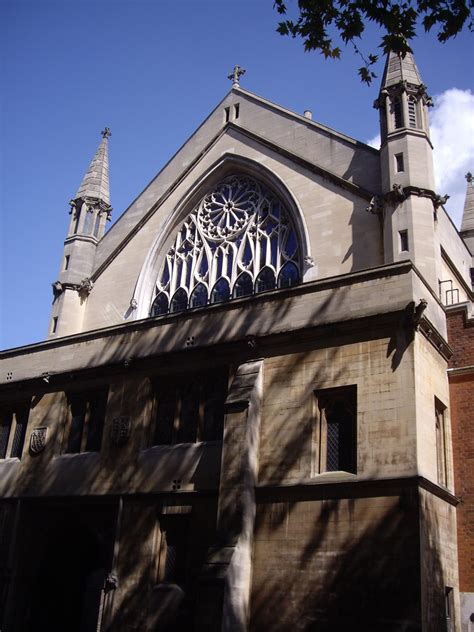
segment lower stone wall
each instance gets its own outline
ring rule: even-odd
[[[456,534],[456,508],[444,500],[424,490],[420,490],[420,517],[421,551],[422,604],[423,631],[432,632],[460,630],[457,547]],[[447,593],[452,589],[452,593],[449,618],[447,616]]]
[[[421,630],[419,548],[418,491],[414,490],[399,490],[388,496],[369,495],[365,497],[316,500],[297,498],[287,491],[283,498],[276,498],[258,504],[256,525],[250,629],[255,632],[267,629],[273,632],[314,630],[335,632],[353,630],[380,632]]]

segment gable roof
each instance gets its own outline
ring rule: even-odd
[[[305,167],[310,168],[369,199],[379,188],[379,153],[376,149],[275,104],[239,87],[234,86],[223,99],[112,226],[98,245],[94,267],[94,277],[98,276],[124,245],[175,188],[184,177],[224,134],[236,129],[246,135],[297,162],[303,162]],[[240,106],[238,119],[231,116],[229,122],[225,123],[224,108],[231,110],[238,102]],[[363,168],[359,159],[361,152],[371,163],[368,170],[366,160]]]

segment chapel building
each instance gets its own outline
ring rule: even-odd
[[[108,127],[74,198],[58,277],[54,284],[48,340],[0,352],[0,629],[4,632],[260,631],[469,632],[474,624],[474,545],[473,318],[474,186],[469,173],[461,233],[443,208],[447,198],[436,191],[428,118],[431,102],[412,55],[388,55],[376,105],[380,116],[381,148],[377,150],[312,120],[311,112],[296,114],[240,87],[241,67],[234,70],[231,90],[107,232],[112,210],[109,188]]]

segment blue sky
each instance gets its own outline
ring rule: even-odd
[[[17,0],[0,0],[2,96],[0,130],[0,213],[1,278],[0,349],[39,341],[46,337],[52,298],[51,283],[57,278],[68,221],[69,201],[74,195],[99,142],[101,128],[111,127],[110,172],[113,213],[115,220],[230,89],[227,76],[236,62],[248,70],[240,83],[245,88],[297,112],[312,109],[314,119],[362,141],[373,139],[378,133],[378,116],[372,105],[378,90],[378,79],[370,89],[360,82],[355,72],[361,61],[347,48],[342,61],[325,61],[319,54],[304,52],[301,42],[282,37],[275,32],[278,20],[272,0],[133,0],[61,0],[57,2]],[[441,186],[452,187],[438,192],[452,194],[452,215],[457,220],[465,184],[461,173],[474,168],[474,150],[469,138],[474,123],[473,80],[474,36],[466,32],[444,46],[423,35],[413,42],[417,63],[431,95],[439,96],[434,116],[437,138],[446,145],[445,157],[440,157],[438,171]],[[362,49],[367,53],[377,48],[376,32],[372,29]],[[377,70],[380,77],[383,65],[381,60]],[[453,128],[444,123],[450,118]]]

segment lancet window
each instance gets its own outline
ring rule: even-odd
[[[233,175],[223,180],[208,193],[185,220],[163,262],[156,284],[155,294],[151,309],[151,316],[177,312],[254,294],[276,288],[286,288],[301,281],[301,255],[296,231],[288,211],[279,199],[261,183],[246,175]]]

